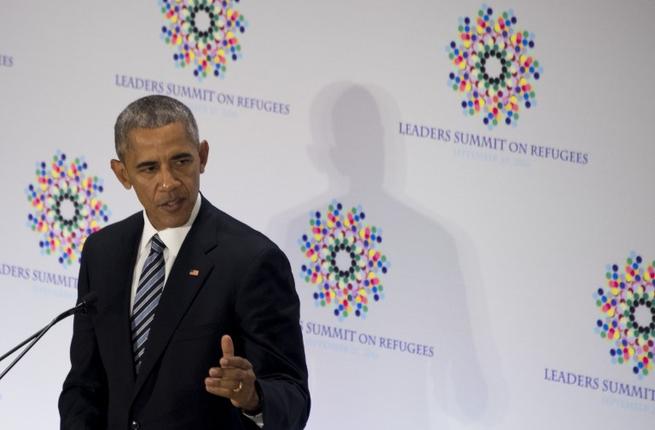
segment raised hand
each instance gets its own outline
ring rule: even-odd
[[[247,359],[240,357],[234,355],[234,345],[230,335],[224,335],[221,339],[221,344],[222,356],[219,361],[220,367],[213,367],[209,369],[208,375],[205,379],[205,386],[207,391],[212,394],[222,397],[230,399],[233,405],[240,408],[246,412],[259,412],[260,406],[260,400],[255,385],[256,377],[252,365]]]

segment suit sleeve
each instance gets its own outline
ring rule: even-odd
[[[262,398],[264,430],[288,430],[303,429],[308,418],[310,406],[310,397],[307,382],[307,372],[304,349],[299,321],[299,302],[289,264],[286,257],[279,248],[271,246],[254,259],[246,273],[243,283],[237,292],[236,303],[236,311],[243,343],[243,354],[253,365]]]
[[[107,402],[107,384],[105,372],[101,360],[90,314],[78,314],[74,318],[74,327],[70,351],[71,369],[65,380],[59,400],[59,409],[61,420],[60,428],[63,430],[102,429],[106,428]],[[89,277],[87,265],[87,256],[88,242],[83,252],[78,280],[78,300],[89,292]]]

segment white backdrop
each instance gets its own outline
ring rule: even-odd
[[[106,205],[109,222],[115,222],[139,209],[135,197],[122,189],[109,170],[115,117],[130,101],[149,93],[175,94],[196,112],[201,134],[211,144],[208,170],[201,179],[201,190],[213,203],[268,235],[286,250],[297,276],[312,395],[312,410],[308,428],[518,429],[647,427],[655,418],[655,370],[645,351],[648,374],[632,372],[633,363],[613,364],[609,342],[595,325],[620,320],[602,312],[595,302],[613,293],[606,286],[607,265],[616,264],[623,277],[627,257],[643,258],[638,268],[647,272],[655,257],[653,140],[652,29],[655,7],[653,1],[497,1],[483,6],[475,1],[241,1],[231,6],[245,17],[243,33],[236,31],[241,58],[226,61],[223,77],[199,79],[173,62],[174,48],[159,37],[166,22],[158,1],[62,2],[0,0],[0,149],[4,166],[0,171],[4,215],[0,228],[0,353],[5,351],[75,302],[76,260],[67,266],[40,251],[41,234],[29,228],[28,214],[45,214],[26,197],[29,184],[39,187],[35,164],[46,161],[45,178],[51,177],[50,160],[59,152],[88,165],[78,176],[91,197]],[[489,7],[492,19],[511,9],[518,22],[511,27],[536,43],[528,52],[543,69],[539,79],[523,72],[535,93],[529,110],[521,101],[516,125],[484,126],[481,115],[463,115],[461,103],[465,96],[451,88],[449,74],[458,72],[448,54],[451,40],[460,44],[458,26]],[[332,304],[321,306],[313,297],[321,286],[306,281],[300,267],[310,265],[299,244],[317,210],[323,219],[333,201],[366,214],[357,226],[381,229],[382,241],[374,246],[388,261],[388,273],[377,272],[384,296],[375,302],[372,287],[367,287],[367,317],[334,316]],[[4,429],[58,429],[57,397],[68,367],[71,320],[58,325],[0,384],[0,427]],[[655,323],[644,303],[631,311],[640,327]],[[552,158],[551,152],[580,153],[574,162]],[[654,299],[650,275],[643,276],[648,304]],[[635,349],[636,337],[627,332],[619,338]],[[100,217],[84,213],[82,218],[107,225]],[[93,177],[103,190],[86,188]]]

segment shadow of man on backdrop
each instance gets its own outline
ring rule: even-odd
[[[433,346],[433,357],[372,346],[361,346],[374,350],[374,354],[355,356],[324,351],[311,344],[311,334],[305,334],[312,390],[314,398],[311,421],[320,429],[322,423],[335,418],[334,411],[339,411],[339,421],[347,428],[392,427],[396,425],[414,429],[447,428],[450,421],[474,422],[484,413],[488,402],[488,392],[473,340],[466,294],[454,239],[441,222],[418,211],[403,194],[406,169],[405,155],[394,126],[400,117],[396,103],[383,90],[347,83],[335,83],[324,88],[315,99],[311,114],[313,142],[307,149],[315,168],[328,176],[328,188],[310,200],[274,217],[267,231],[283,248],[291,261],[302,306],[303,319],[381,336]],[[335,318],[332,307],[314,306],[314,284],[306,283],[300,267],[308,262],[300,249],[299,238],[310,231],[310,214],[319,211],[324,214],[329,204],[335,200],[343,204],[344,211],[361,205],[366,215],[365,223],[383,228],[383,240],[378,247],[388,258],[391,264],[388,272],[379,276],[385,288],[385,298],[378,302],[371,301],[366,319],[351,315],[342,321]]]

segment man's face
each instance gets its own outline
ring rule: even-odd
[[[175,122],[159,128],[150,129],[142,128],[133,129],[128,135],[128,144],[122,160],[111,160],[111,168],[126,189],[133,187],[152,225],[158,230],[181,226],[189,219],[199,190],[199,175],[204,172],[208,154],[208,144],[203,140],[199,145],[189,139],[181,122]]]

